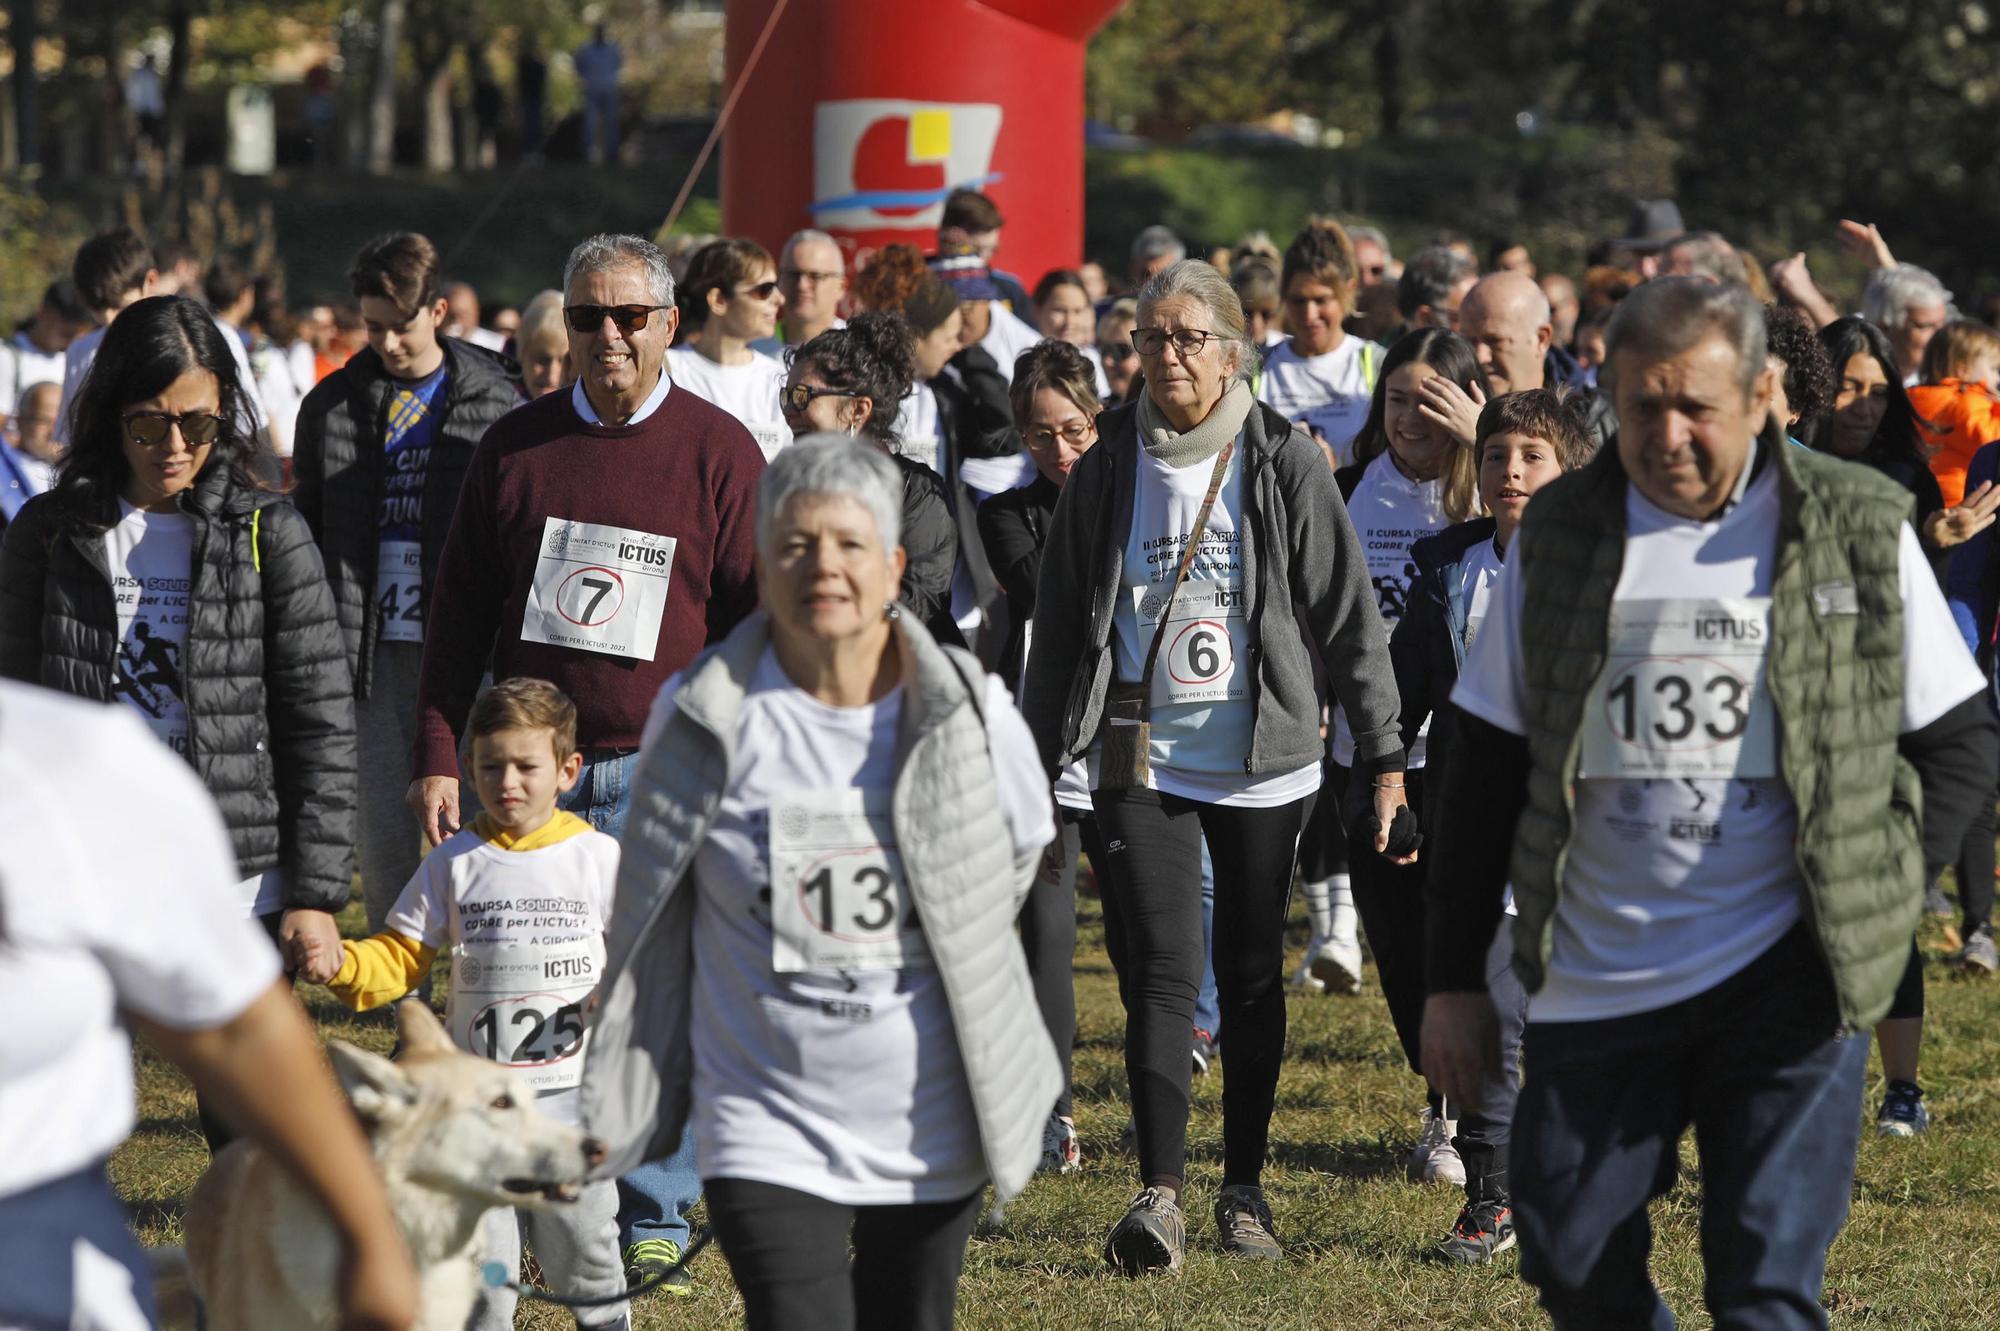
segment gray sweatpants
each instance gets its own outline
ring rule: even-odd
[[[616,1220],[618,1201],[615,1180],[589,1183],[576,1203],[529,1208],[500,1208],[489,1212],[484,1222],[485,1261],[502,1263],[512,1273],[521,1267],[521,1239],[525,1232],[550,1291],[573,1297],[599,1297],[622,1293],[625,1288]],[[466,1331],[512,1331],[519,1296],[510,1290],[487,1288]],[[621,1303],[575,1310],[577,1325],[586,1328],[629,1327],[629,1304]]]
[[[409,784],[416,727],[415,709],[422,652],[421,643],[383,642],[376,644],[372,692],[357,708],[357,750],[359,785],[356,849],[369,932],[381,932],[388,914],[417,869],[423,837],[405,800]]]

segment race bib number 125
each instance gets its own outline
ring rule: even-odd
[[[578,941],[559,945],[463,947],[454,948],[452,986],[446,1022],[456,1044],[472,1053],[515,1069],[537,1091],[569,1088],[580,1084],[586,1029],[583,1012],[602,966],[601,944]]]
[[[1578,776],[1585,778],[1709,778],[1766,779],[1776,776],[1776,722],[1765,679],[1770,632],[1770,598],[1614,601],[1611,614],[1609,657],[1590,698],[1585,718]]]

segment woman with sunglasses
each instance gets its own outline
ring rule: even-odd
[[[1192,1015],[1202,966],[1200,845],[1205,837],[1216,868],[1213,956],[1225,1042],[1223,1185],[1214,1212],[1226,1254],[1271,1262],[1284,1256],[1260,1184],[1285,1037],[1284,925],[1299,835],[1321,782],[1320,697],[1313,678],[1315,648],[1352,723],[1378,849],[1412,861],[1416,829],[1403,795],[1403,754],[1386,631],[1375,609],[1366,559],[1317,443],[1253,397],[1246,378],[1255,360],[1238,298],[1221,274],[1202,261],[1179,261],[1148,280],[1139,297],[1133,340],[1145,382],[1136,402],[1098,418],[1099,442],[1068,471],[1041,563],[1022,705],[1051,779],[1077,758],[1087,759],[1095,815],[1107,850],[1102,881],[1120,919],[1127,1058],[1142,1186],[1104,1245],[1108,1262],[1132,1275],[1181,1265]]]
[[[863,438],[893,457],[903,481],[902,542],[908,559],[900,583],[899,599],[941,640],[956,645],[962,640],[949,614],[951,583],[959,540],[942,481],[932,469],[900,454],[897,410],[909,391],[914,366],[913,335],[900,315],[870,312],[858,315],[844,328],[826,330],[790,353],[790,365],[781,397],[787,422],[797,437],[823,432]]]
[[[673,382],[730,413],[749,430],[769,460],[793,438],[777,399],[786,374],[781,362],[752,348],[753,342],[774,337],[784,301],[771,257],[760,245],[748,239],[726,238],[707,244],[693,254],[680,293],[682,341],[667,351],[667,369]]]
[[[0,675],[133,708],[158,738],[190,763],[225,815],[238,864],[237,905],[282,943],[288,962],[314,980],[330,976],[341,955],[333,916],[350,898],[355,790],[354,708],[343,643],[319,553],[301,516],[254,477],[254,444],[237,426],[244,387],[223,335],[202,306],[184,297],[153,297],[130,306],[111,324],[77,396],[71,440],[54,489],[26,504],[0,546]],[[227,1137],[204,1108],[203,1128],[213,1146]]]

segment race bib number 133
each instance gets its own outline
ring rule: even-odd
[[[1776,722],[1766,683],[1766,662],[1770,633],[1770,598],[1614,601],[1611,614],[1610,651],[1586,712],[1578,775],[1584,778],[1709,778],[1766,779],[1776,776]]]

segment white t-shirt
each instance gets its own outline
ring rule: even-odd
[[[1366,421],[1370,406],[1373,381],[1384,354],[1379,345],[1349,334],[1331,351],[1318,356],[1302,357],[1289,337],[1274,346],[1266,357],[1258,386],[1258,398],[1289,420],[1317,431],[1336,452],[1339,466],[1353,463],[1352,442]]]
[[[1376,605],[1389,632],[1401,620],[1416,572],[1409,550],[1419,540],[1451,525],[1444,509],[1442,479],[1414,482],[1400,470],[1387,449],[1368,465],[1347,504],[1349,517],[1359,537],[1375,593]],[[1333,760],[1342,767],[1352,767],[1356,748],[1343,708],[1333,707]],[[1424,766],[1428,720],[1406,755],[1406,769],[1414,771]]]
[[[463,1049],[515,1068],[536,1089],[539,1108],[566,1122],[577,1122],[577,1090],[586,1049],[583,1009],[602,972],[619,856],[617,840],[593,829],[532,851],[501,849],[468,827],[451,836],[423,859],[385,920],[388,928],[435,949],[452,948],[453,980],[447,1002],[447,1027]]]
[[[1495,539],[1491,537],[1466,551],[1464,573],[1466,620],[1462,645],[1468,652],[1477,638],[1490,607],[1494,585],[1504,569],[1504,560],[1496,548]]]
[[[221,1025],[241,1014],[278,977],[278,959],[267,938],[230,897],[235,859],[214,805],[185,763],[152,742],[130,714],[12,682],[0,682],[0,788],[8,792],[11,826],[0,852],[0,1004],[16,1018],[0,1048],[0,1195],[16,1194],[94,1165],[122,1141],[134,1124],[133,1057],[121,1008],[182,1031]]]
[[[753,673],[738,722],[718,815],[695,859],[692,1125],[701,1176],[742,1178],[795,1188],[845,1205],[961,1199],[983,1185],[987,1173],[946,993],[917,931],[914,960],[898,969],[780,970],[772,885],[773,823],[806,800],[866,791],[879,799],[894,788],[902,688],[869,706],[833,708],[793,685],[768,649]],[[1037,852],[1055,835],[1047,788],[1030,734],[1000,679],[988,676],[985,701],[997,788],[1015,857]],[[663,686],[646,729],[649,744],[672,718],[679,675]],[[785,903],[811,902],[816,879],[789,886]],[[873,910],[875,899],[854,894],[841,904]],[[907,902],[905,890],[881,893],[883,902]]]
[[[901,455],[940,472],[943,441],[941,417],[935,393],[927,383],[917,383],[900,404],[893,429],[900,442],[898,451]]]
[[[1781,778],[1716,777],[1639,779],[1582,777],[1575,784],[1575,822],[1544,989],[1530,1000],[1534,1021],[1600,1020],[1660,1008],[1712,989],[1768,949],[1800,917],[1802,893],[1794,851],[1798,812]],[[1776,467],[1769,467],[1746,488],[1740,502],[1717,522],[1697,522],[1670,515],[1628,489],[1626,553],[1613,603],[1731,601],[1770,597],[1776,558],[1779,497]],[[1958,635],[1914,533],[1905,525],[1900,540],[1899,582],[1904,608],[1904,698],[1900,732],[1919,730],[1984,687],[1982,677]],[[1503,576],[1452,699],[1468,712],[1518,736],[1529,731],[1520,626],[1523,580]],[[1759,657],[1755,670],[1736,663],[1737,674],[1754,678],[1747,694],[1670,685],[1657,690],[1672,726],[1708,713],[1675,707],[1709,694],[1753,717],[1769,705]],[[1615,725],[1618,708],[1609,705],[1585,724]]]
[[[1254,629],[1248,618],[1249,588],[1244,587],[1240,527],[1244,491],[1243,456],[1240,447],[1232,457],[1186,579],[1167,616],[1168,625],[1153,673],[1149,786],[1192,800],[1244,807],[1269,807],[1289,803],[1317,789],[1321,772],[1317,762],[1288,773],[1254,776],[1243,771],[1252,746],[1256,678]],[[1179,468],[1166,466],[1144,448],[1137,450],[1134,507],[1124,555],[1123,585],[1114,612],[1115,675],[1120,682],[1135,683],[1143,677],[1145,656],[1215,469],[1212,458]],[[1098,776],[1093,754],[1092,785]]]
[[[749,363],[728,367],[709,360],[693,347],[673,347],[666,352],[668,374],[677,383],[736,417],[754,436],[768,461],[792,442],[792,432],[783,415],[779,396],[787,376],[783,365],[771,356],[752,351]]]
[[[187,752],[187,717],[183,676],[192,582],[193,519],[182,513],[156,513],[137,508],[120,499],[120,521],[104,533],[103,542],[117,613],[118,652],[113,674],[113,695],[139,713],[160,741],[184,757]]]
[[[61,384],[64,380],[66,360],[64,351],[46,352],[37,347],[25,331],[15,334],[0,351],[0,413],[11,416],[18,412],[20,397],[30,388],[43,383]]]
[[[58,442],[69,443],[68,427],[72,404],[110,325],[106,325],[87,332],[72,342],[65,352],[63,382],[54,437]],[[237,331],[210,315],[235,360],[246,416],[239,426],[247,433],[268,443],[268,417],[244,341]]]
[[[991,315],[988,329],[978,345],[990,354],[998,364],[1002,376],[1010,386],[1019,356],[1043,340],[1039,332],[1023,320],[1001,301],[989,301]]]

